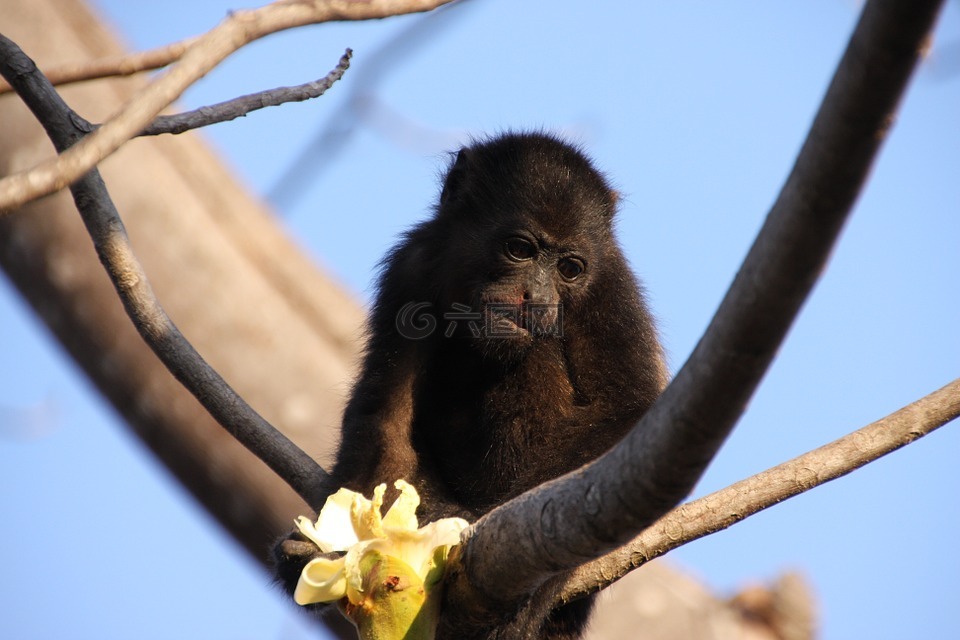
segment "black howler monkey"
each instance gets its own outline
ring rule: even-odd
[[[334,483],[370,495],[377,484],[404,478],[420,491],[424,519],[457,515],[472,520],[524,491],[593,460],[621,439],[654,401],[666,379],[662,353],[650,314],[611,230],[618,197],[581,151],[549,134],[527,133],[502,135],[462,148],[447,172],[434,216],[411,229],[384,259],[362,367],[344,415],[341,444],[332,473]],[[477,638],[578,638],[585,624],[591,602],[582,600],[552,612],[526,607],[509,628],[478,631]],[[291,592],[309,555],[293,535],[277,547],[278,574]]]

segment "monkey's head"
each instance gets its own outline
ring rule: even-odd
[[[610,255],[619,253],[611,231],[617,196],[587,158],[576,148],[546,134],[510,134],[461,149],[447,173],[433,225],[444,237],[440,302],[446,314],[461,313],[455,335],[472,339],[485,353],[499,358],[517,356],[538,340],[559,340],[584,313],[589,313],[590,290]],[[463,319],[472,313],[473,325]]]

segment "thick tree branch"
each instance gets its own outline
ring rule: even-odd
[[[330,491],[327,474],[317,463],[253,410],[196,351],[180,332],[161,307],[131,247],[124,227],[98,171],[93,170],[70,186],[75,202],[100,258],[128,314],[142,337],[175,377],[193,394],[218,422],[281,477],[309,504],[319,504]],[[44,128],[60,153],[72,146],[86,134],[83,120],[68,107],[32,61],[10,39],[0,36],[0,72],[14,88]]]
[[[0,212],[8,212],[29,201],[68,186],[144,128],[167,106],[179,97],[185,89],[242,46],[271,33],[295,27],[335,20],[362,20],[430,10],[452,0],[369,0],[365,2],[351,2],[347,0],[326,0],[286,2],[282,0],[258,9],[234,12],[217,27],[197,39],[184,54],[180,61],[162,76],[139,93],[98,130],[55,158],[40,163],[31,169],[0,179]]]
[[[722,530],[758,512],[851,472],[933,432],[940,427],[960,417],[960,378],[940,389],[881,419],[828,444],[708,495],[678,507],[654,523],[627,545],[595,561],[579,567],[566,581],[558,596],[558,602],[568,602],[608,586],[632,570],[682,545]]]
[[[617,446],[598,461],[497,508],[468,530],[450,575],[444,632],[452,637],[460,630],[492,623],[538,588],[551,575],[574,568],[627,542],[687,496],[741,414],[826,263],[841,228],[865,180],[873,160],[894,119],[896,107],[933,26],[943,1],[874,0],[866,5],[794,167],[755,242],[705,334],[673,382],[634,430]]]

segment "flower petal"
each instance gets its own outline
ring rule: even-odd
[[[397,480],[394,485],[401,493],[383,518],[382,524],[384,528],[417,530],[418,526],[416,510],[420,503],[420,499],[414,487],[403,480]]]
[[[295,601],[301,604],[336,601],[345,597],[355,606],[365,603],[373,596],[365,592],[364,573],[369,573],[367,580],[372,579],[387,565],[389,571],[403,569],[403,573],[429,591],[442,577],[444,566],[450,547],[459,543],[461,533],[469,524],[461,518],[445,518],[419,528],[415,513],[420,501],[415,488],[401,479],[394,483],[400,494],[384,517],[381,513],[386,484],[375,487],[372,501],[353,491],[342,489],[328,498],[315,524],[305,517],[298,518],[297,527],[325,553],[346,550],[346,555],[337,559],[317,558],[307,564],[302,573],[295,592]]]
[[[374,490],[373,500],[369,500],[360,494],[353,494],[350,516],[353,528],[357,539],[361,541],[385,536],[382,526],[381,508],[386,488],[386,484],[380,484]]]
[[[296,525],[300,531],[325,553],[345,550],[358,541],[351,518],[351,508],[354,502],[355,496],[360,495],[347,489],[342,488],[327,498],[315,524],[303,516],[297,518]]]
[[[401,529],[390,529],[386,531],[387,537],[370,541],[367,548],[401,560],[412,568],[423,581],[427,575],[435,565],[435,550],[439,547],[448,547],[459,543],[461,531],[469,525],[465,520],[458,518],[445,518],[426,525],[417,530]],[[445,551],[440,557],[445,558]]]
[[[317,558],[311,561],[304,567],[294,593],[294,599],[297,604],[304,605],[323,602],[331,602],[339,600],[346,594],[345,563],[343,557],[335,559]]]
[[[376,540],[368,540],[356,544],[351,547],[344,558],[345,586],[347,599],[355,605],[360,603],[362,599],[363,587],[363,577],[360,564],[361,559],[366,552],[368,547],[378,541]]]
[[[450,548],[460,543],[461,534],[470,524],[462,518],[444,518],[428,524],[419,531],[428,531],[429,537],[427,545],[433,548],[433,553],[418,570],[426,583],[431,584],[440,580],[443,575],[443,566],[446,561]],[[439,573],[430,574],[439,567]]]

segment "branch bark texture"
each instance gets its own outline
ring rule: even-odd
[[[256,110],[288,103],[308,100],[321,96],[336,82],[340,79],[349,67],[353,51],[348,48],[334,69],[318,80],[291,87],[284,87],[258,92],[187,112],[171,115],[160,115],[138,135],[143,136],[169,134],[177,134],[242,117]]]
[[[687,496],[743,411],[822,270],[894,118],[896,109],[942,4],[941,0],[868,2],[836,72],[795,165],[759,235],[700,343],[664,394],[632,432],[616,447],[596,462],[518,498],[488,514],[470,529],[459,553],[460,567],[452,572],[447,611],[456,611],[465,625],[482,623],[498,611],[509,610],[538,588],[548,576],[578,566],[629,541]]]
[[[579,567],[569,578],[558,595],[558,603],[568,602],[608,586],[630,571],[684,544],[727,528],[756,513],[851,472],[929,434],[960,416],[960,378],[888,416],[828,444],[675,509],[646,529],[629,544],[595,561]]]

